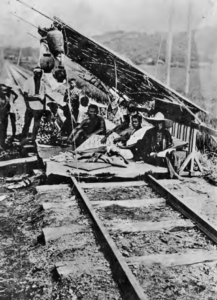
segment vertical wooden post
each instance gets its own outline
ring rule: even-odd
[[[175,123],[175,136],[177,139],[178,135],[178,123]]]
[[[197,131],[196,129],[192,129],[192,144],[191,151],[192,155],[191,162],[190,172],[193,172],[194,163],[195,159],[195,155],[196,139]]]
[[[172,51],[173,33],[173,25],[174,7],[174,0],[171,0],[171,7],[169,17],[169,27],[167,43],[167,56],[166,61],[167,65],[166,76],[166,83],[169,87],[170,85],[170,69],[171,65]]]
[[[185,94],[187,95],[189,94],[190,80],[191,61],[191,57],[192,39],[192,34],[191,23],[192,5],[192,0],[188,0],[189,4],[188,13],[188,27],[187,31],[188,35],[187,52],[187,56],[186,73],[186,77]]]
[[[22,48],[20,48],[18,59],[17,64],[18,67],[20,64],[22,52]]]
[[[181,126],[180,139],[184,140],[184,125],[182,124]]]

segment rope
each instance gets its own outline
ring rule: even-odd
[[[115,70],[114,68],[115,72],[115,88],[117,89],[118,78],[117,77],[117,69],[116,62],[114,59],[114,64]]]
[[[71,131],[70,137],[72,134],[73,141],[74,139],[74,137],[73,133],[74,129],[73,120],[75,121],[74,117],[72,113],[72,110],[70,96],[70,91],[68,81],[68,75],[66,71],[66,83],[68,95],[69,102],[68,100],[68,105],[70,112],[72,128],[72,133]],[[65,40],[68,45],[67,34],[66,36],[65,26],[63,26],[64,36],[65,34]],[[74,150],[76,148],[75,141],[73,143]],[[79,175],[79,171],[78,174],[78,183],[80,180]],[[65,52],[65,46],[64,49],[64,55],[68,55]],[[74,157],[76,162],[78,162],[78,161],[75,157],[74,155]],[[78,170],[78,164],[77,166],[77,172]]]

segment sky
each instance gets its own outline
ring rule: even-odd
[[[173,31],[185,31],[187,28],[187,21],[189,1],[192,3],[192,27],[197,28],[208,26],[217,26],[217,0],[121,0],[22,0],[26,3],[51,17],[56,16],[62,19],[72,27],[84,34],[90,36],[98,35],[110,31],[118,31],[116,30],[145,32],[168,31],[169,15],[173,6]],[[33,46],[38,45],[38,41],[26,33],[28,32],[38,37],[37,29],[17,19],[11,12],[16,14],[37,26],[46,26],[50,24],[50,21],[15,0],[1,0],[0,23],[0,30],[1,44],[8,45]]]

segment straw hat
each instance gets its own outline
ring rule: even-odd
[[[165,118],[163,114],[160,112],[159,112],[153,117],[149,117],[151,118],[146,117],[145,120],[146,118],[147,122],[152,123],[150,124],[154,125],[160,122],[164,122],[165,123],[165,127],[170,128],[168,127],[172,127],[173,121]]]

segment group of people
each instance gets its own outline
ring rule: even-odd
[[[109,135],[115,132],[119,134],[119,138],[114,139],[114,142],[120,150],[127,150],[131,152],[135,161],[143,161],[148,163],[171,167],[175,167],[175,171],[178,171],[180,164],[186,157],[186,152],[182,151],[169,151],[164,155],[158,155],[167,149],[172,149],[173,145],[172,137],[167,129],[172,124],[170,120],[166,119],[163,114],[158,112],[153,118],[145,118],[147,122],[154,126],[147,130],[142,137],[133,141],[132,137],[136,135],[142,127],[142,118],[138,112],[131,116],[128,114],[124,115],[122,122],[113,129],[107,132],[104,118],[98,114],[98,106],[93,104],[89,104],[89,99],[86,95],[82,95],[76,85],[76,81],[73,77],[69,81],[69,87],[65,93],[62,106],[54,102],[46,103],[46,85],[43,76],[43,72],[39,66],[34,69],[34,75],[26,81],[23,92],[26,108],[24,120],[24,124],[21,135],[23,140],[27,138],[32,120],[34,121],[32,136],[32,140],[41,139],[41,143],[48,143],[55,144],[59,141],[69,144],[75,149],[87,139],[93,135],[102,135],[101,143],[105,144]],[[0,121],[1,132],[0,145],[3,148],[7,132],[8,117],[10,116],[12,127],[12,137],[16,136],[16,120],[13,105],[18,96],[10,86],[0,84],[0,110],[1,114]],[[58,109],[62,110],[65,121],[61,122]]]
[[[100,116],[98,116],[98,106],[93,104],[89,104],[89,98],[78,89],[75,78],[71,78],[69,81],[69,86],[66,90],[63,100],[64,105],[57,104],[56,102],[51,102],[47,103],[46,86],[43,76],[43,71],[37,66],[34,70],[34,75],[26,81],[23,94],[26,105],[26,109],[24,121],[24,126],[22,132],[22,136],[25,140],[28,134],[32,119],[34,119],[34,123],[32,137],[32,141],[38,140],[44,143],[50,143],[54,144],[62,142],[70,144],[75,148],[79,146],[83,141],[93,134],[106,134],[106,128],[104,119]],[[60,114],[57,110],[61,110],[65,120],[61,122]]]

